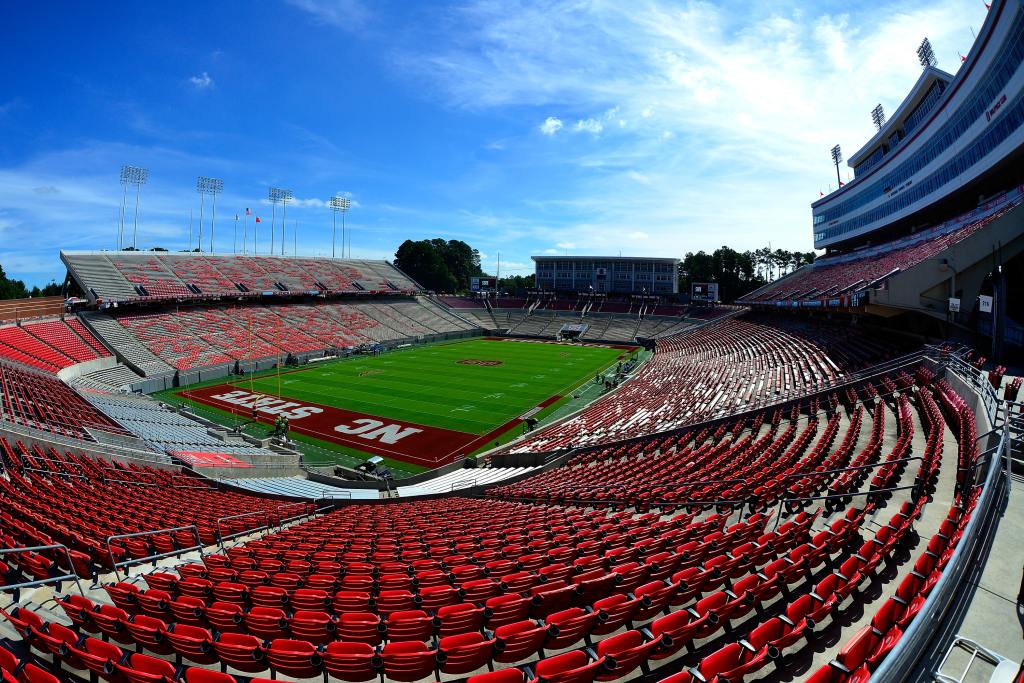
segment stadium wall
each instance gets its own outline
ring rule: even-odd
[[[113,356],[107,356],[83,362],[61,369],[56,373],[58,378],[65,382],[91,372],[110,368],[117,365],[117,359]]]

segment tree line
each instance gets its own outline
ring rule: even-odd
[[[406,240],[399,247],[395,255],[395,265],[426,289],[438,292],[459,292],[468,291],[471,277],[484,275],[479,252],[461,240],[445,240],[441,238],[415,241]]]
[[[28,288],[22,280],[8,278],[1,264],[0,266],[0,299],[6,300],[13,299],[19,299],[31,297],[40,297],[59,296],[62,292],[62,287],[53,280],[42,288],[35,286]]]
[[[692,282],[715,282],[719,284],[719,292],[721,300],[730,302],[815,260],[814,252],[791,251],[767,247],[740,252],[727,246],[722,246],[710,253],[704,251],[688,252],[680,262],[678,277],[680,294],[689,294]],[[395,254],[395,265],[427,289],[442,292],[465,292],[469,290],[471,277],[486,275],[481,268],[479,252],[461,240],[436,239],[403,242]],[[534,274],[503,276],[498,282],[499,290],[516,293],[535,287]]]
[[[803,252],[764,248],[740,252],[723,245],[710,254],[703,251],[688,252],[679,264],[679,288],[681,293],[688,293],[693,282],[717,282],[719,286],[719,296],[722,301],[730,302],[815,260],[814,252]]]

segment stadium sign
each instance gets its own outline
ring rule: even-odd
[[[496,280],[492,277],[471,277],[470,286],[470,290],[473,292],[488,291],[492,291],[496,289]]]
[[[719,300],[719,296],[718,283],[693,283],[691,287],[691,300],[701,302],[715,302]]]

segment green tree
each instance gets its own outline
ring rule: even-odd
[[[30,294],[23,281],[15,279],[9,279],[0,265],[0,299],[12,299],[27,298]]]
[[[504,277],[498,280],[498,287],[499,291],[507,292],[518,295],[524,295],[526,290],[535,289],[535,274],[531,274],[525,275],[515,275]]]

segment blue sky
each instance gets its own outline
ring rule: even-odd
[[[865,3],[741,2],[706,3],[659,0],[380,2],[353,0],[264,0],[208,3],[14,3],[7,7],[0,57],[7,68],[0,82],[0,262],[9,274],[36,285],[63,276],[58,249],[113,248],[119,198],[118,169],[127,162],[151,169],[141,200],[140,247],[187,248],[190,209],[198,231],[197,174],[225,179],[218,205],[215,250],[231,251],[233,216],[248,207],[263,218],[260,251],[269,249],[268,185],[291,188],[297,200],[288,210],[287,245],[298,220],[299,254],[330,254],[331,216],[325,202],[336,192],[350,196],[354,256],[390,259],[401,240],[440,236],[465,240],[481,251],[491,272],[500,251],[504,272],[529,273],[531,253],[673,255],[720,246],[811,249],[810,202],[836,182],[827,151],[839,142],[847,156],[872,135],[869,112],[877,102],[893,112],[919,74],[914,49],[926,34],[935,47],[941,69],[956,70],[986,15],[982,0]]]

